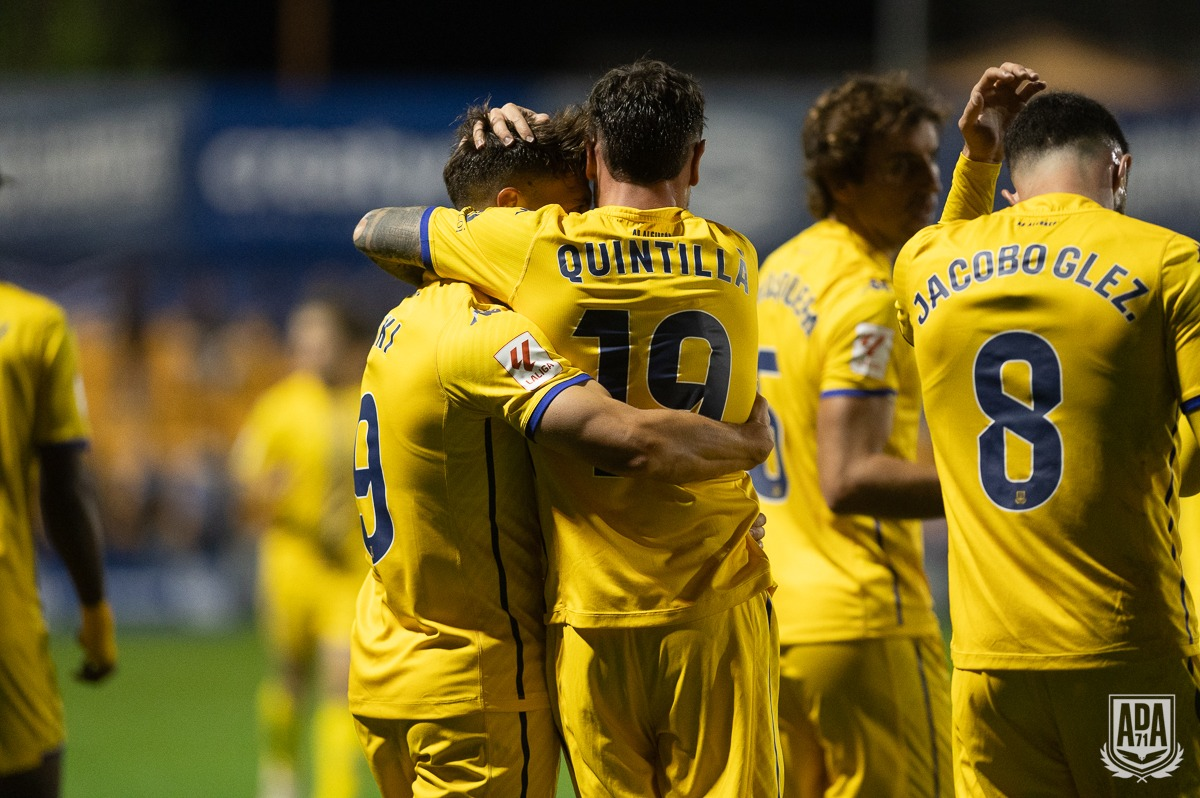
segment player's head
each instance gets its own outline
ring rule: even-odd
[[[1031,99],[1012,121],[1005,135],[1005,150],[1011,176],[1015,184],[1051,157],[1065,155],[1081,165],[1086,164],[1094,170],[1105,169],[1106,178],[1112,185],[1114,210],[1124,212],[1128,170],[1131,160],[1127,141],[1115,117],[1100,103],[1077,93],[1058,91],[1042,93]]]
[[[301,300],[289,313],[286,334],[294,368],[314,373],[329,384],[341,384],[356,381],[360,378],[366,353],[366,342],[374,336],[374,329],[367,320],[364,313],[358,312],[348,297],[343,297],[334,292],[314,290],[311,295]]]
[[[631,64],[611,69],[594,84],[586,103],[591,138],[595,143],[598,157],[602,159],[613,177],[618,181],[644,186],[675,179],[689,166],[696,151],[703,143],[705,100],[699,85],[694,78],[660,61],[643,59]]]
[[[853,77],[823,93],[810,109],[803,124],[802,139],[808,182],[808,202],[811,213],[818,219],[836,216],[880,247],[890,249],[899,246],[920,228],[932,222],[941,186],[936,158],[945,112],[933,94],[910,85],[903,74]]]
[[[569,107],[552,115],[548,122],[533,125],[535,142],[527,142],[519,138],[507,147],[491,130],[487,106],[480,105],[468,108],[456,133],[456,145],[444,167],[443,177],[449,197],[456,208],[481,209],[494,206],[521,207],[535,209],[548,204],[557,204],[571,212],[581,212],[591,207],[591,191],[585,173],[586,123],[579,107]],[[487,135],[484,147],[476,149],[473,140],[473,131],[478,122]]]

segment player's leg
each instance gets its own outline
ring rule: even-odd
[[[646,662],[642,673],[652,677],[651,711],[655,721],[660,763],[658,793],[665,796],[717,795],[779,796],[785,778],[777,723],[779,672],[777,628],[766,593],[716,615],[664,628],[666,633],[656,646],[657,658]]]
[[[313,750],[321,755],[313,757],[313,798],[352,798],[358,791],[358,771],[362,756],[348,706],[347,692],[350,662],[350,635],[355,613],[355,603],[362,575],[354,575],[331,567],[323,590],[318,651],[319,678],[312,726]]]
[[[818,728],[810,717],[813,702],[807,691],[805,674],[809,661],[807,655],[811,648],[807,646],[788,646],[781,651],[780,673],[779,721],[782,758],[786,765],[783,795],[787,798],[823,798],[829,782],[826,766],[825,753]]]
[[[10,594],[0,596],[0,796],[58,796],[61,752],[64,739],[63,707],[57,688],[54,665],[49,652],[48,634],[38,615],[32,614]]]
[[[1045,680],[1045,671],[1005,671],[979,672],[954,669],[951,685],[956,795],[960,798],[1061,798],[1078,795],[1064,756],[1057,726],[1058,721],[1051,709],[1055,700]]]
[[[557,701],[564,744],[580,798],[642,798],[656,794],[657,751],[646,700],[646,679],[659,677],[644,671],[644,653],[636,644],[640,635],[652,629],[579,629],[566,625],[554,625],[548,630],[549,648],[556,655],[551,669],[557,689]]]
[[[313,669],[316,640],[311,616],[312,608],[306,589],[319,574],[310,545],[296,536],[284,533],[268,532],[260,542],[258,572],[258,620],[264,644],[266,665],[258,691],[258,711],[260,738],[259,773],[259,798],[290,798],[296,794],[296,769],[302,723],[302,703]]]
[[[892,668],[895,702],[899,719],[898,740],[908,787],[901,793],[906,796],[936,798],[953,798],[954,793],[950,737],[951,717],[949,673],[941,635],[933,635],[922,638],[899,638],[886,641]],[[888,774],[878,773],[879,779],[886,779]]]
[[[412,798],[415,773],[412,756],[408,748],[407,732],[413,722],[391,719],[379,719],[354,715],[353,720],[359,742],[382,798]]]
[[[13,773],[0,773],[0,796],[7,798],[58,798],[60,794],[62,759],[61,750],[55,750],[43,756],[42,761],[33,768]]]
[[[1079,795],[1100,798],[1122,798],[1126,796],[1200,796],[1200,706],[1200,679],[1195,672],[1199,663],[1175,657],[1094,669],[1047,673],[1065,756]]]
[[[383,798],[431,798],[448,795],[477,796],[511,796],[515,798],[554,798],[560,754],[557,735],[549,709],[526,712],[483,712],[443,719],[408,721],[384,721],[355,716],[359,737]]]

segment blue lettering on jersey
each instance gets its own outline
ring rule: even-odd
[[[917,325],[923,325],[941,301],[991,279],[1020,274],[1035,276],[1045,273],[1057,279],[1079,285],[1107,301],[1128,321],[1136,319],[1136,313],[1128,308],[1128,302],[1149,294],[1149,289],[1138,277],[1130,278],[1129,271],[1118,264],[1112,264],[1098,280],[1090,276],[1099,259],[1099,253],[1085,253],[1077,246],[1066,246],[1051,255],[1046,245],[1038,243],[1025,245],[1011,244],[992,250],[980,250],[967,257],[952,259],[942,272],[929,275],[924,290],[914,293],[911,304],[919,311],[916,319]],[[1053,262],[1049,272],[1045,272],[1045,264]]]
[[[377,337],[374,346],[385,353],[388,351],[394,342],[396,334],[402,326],[399,321],[389,314],[384,319],[379,328]]]
[[[557,249],[556,258],[560,276],[574,284],[582,284],[586,278],[607,278],[649,274],[684,275],[715,279],[741,289],[749,297],[749,270],[744,251],[739,248],[737,252],[737,272],[732,273],[733,254],[722,249],[681,242],[617,239],[608,241],[561,244]]]
[[[801,281],[798,275],[786,271],[769,273],[760,284],[759,303],[774,301],[782,304],[795,316],[801,328],[807,335],[811,335],[819,318],[813,307],[816,298],[809,286]]]

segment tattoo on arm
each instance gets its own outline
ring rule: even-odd
[[[391,207],[373,210],[366,214],[359,223],[354,232],[354,243],[357,248],[382,267],[388,264],[422,268],[421,253],[420,222],[426,207]]]

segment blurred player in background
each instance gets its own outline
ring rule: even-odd
[[[896,76],[854,77],[822,94],[808,114],[802,136],[808,173],[810,210],[819,221],[766,258],[760,295],[760,388],[771,404],[777,456],[754,471],[756,487],[770,511],[781,637],[780,725],[788,760],[787,796],[951,796],[949,684],[943,642],[924,570],[921,519],[942,514],[940,485],[933,464],[917,461],[921,402],[915,363],[908,344],[897,344],[892,265],[900,245],[931,220],[941,188],[936,159],[943,113],[938,100]],[[1002,88],[1011,88],[1033,74],[1015,64]],[[986,99],[995,107],[1004,92],[993,85]],[[997,82],[1002,70],[990,70],[981,81]]]
[[[767,594],[773,585],[766,557],[748,531],[759,514],[753,487],[745,472],[680,487],[615,476],[535,446],[539,508],[549,554],[550,636],[563,732],[580,792],[585,796],[677,794],[775,795],[780,781],[776,730],[777,638]],[[595,83],[588,99],[587,175],[596,181],[597,209],[575,215],[553,204],[538,211],[495,209],[465,215],[444,209],[390,208],[367,213],[355,233],[356,244],[386,270],[402,275],[416,267],[432,267],[440,276],[469,281],[539,323],[557,350],[597,379],[613,396],[637,407],[691,409],[711,418],[745,421],[755,403],[757,253],[745,236],[686,211],[704,150],[704,97],[694,79],[658,61],[645,60],[610,70]]]
[[[113,670],[117,655],[113,615],[105,597],[101,533],[95,489],[83,455],[89,435],[75,338],[62,309],[50,300],[0,281],[0,482],[0,796],[7,798],[53,798],[59,795],[64,741],[63,713],[37,587],[33,496],[37,496],[45,536],[66,565],[81,604],[80,642],[85,657],[78,678],[88,682],[99,682]]]
[[[765,406],[744,430],[678,411],[639,411],[610,398],[590,378],[557,356],[537,326],[464,283],[442,281],[429,273],[419,291],[395,308],[382,323],[365,372],[356,460],[357,488],[366,542],[376,564],[359,595],[349,696],[377,783],[386,797],[440,793],[553,797],[560,755],[545,678],[544,553],[525,437],[585,459],[609,472],[678,481],[713,477],[756,462],[766,455]],[[537,208],[552,202],[570,211],[586,211],[592,199],[584,173],[583,126],[571,108],[536,126],[536,140],[506,147],[491,133],[478,150],[469,140],[473,129],[487,121],[487,108],[469,108],[444,175],[450,197],[458,208]]]
[[[1118,123],[1104,106],[1076,93],[1056,92],[1034,97],[1013,119],[1002,142],[1014,186],[1012,207],[988,215],[998,167],[970,170],[990,180],[964,180],[965,194],[983,198],[981,218],[940,224],[916,234],[902,249],[894,271],[903,333],[914,345],[945,498],[949,533],[956,786],[960,796],[1031,796],[1200,795],[1200,739],[1195,608],[1180,578],[1178,531],[1173,519],[1178,484],[1174,427],[1200,404],[1200,264],[1195,240],[1123,215],[1132,156]],[[960,191],[961,158],[951,194]]]
[[[775,457],[754,471],[755,487],[767,508],[781,643],[780,727],[788,773],[785,796],[921,796],[939,798],[951,795],[948,673],[941,634],[924,571],[921,519],[942,515],[940,485],[933,464],[917,461],[921,404],[915,364],[908,346],[893,346],[897,326],[890,274],[895,254],[908,237],[932,221],[941,188],[937,159],[943,112],[937,100],[898,76],[854,77],[822,94],[807,114],[802,135],[812,215],[819,220],[765,259],[759,291],[759,387],[769,402],[777,441]]]
[[[301,729],[305,727],[304,699],[314,687],[316,701],[313,717],[313,795],[317,798],[338,798],[356,795],[360,755],[346,701],[350,633],[356,593],[369,564],[361,550],[352,481],[352,438],[357,416],[359,379],[372,334],[343,301],[317,297],[300,303],[290,314],[286,331],[295,370],[257,400],[235,444],[230,467],[241,488],[244,522],[259,534],[259,613],[268,655],[268,669],[260,689],[259,712],[261,729],[260,788],[262,798],[294,795],[299,777],[296,771]]]

